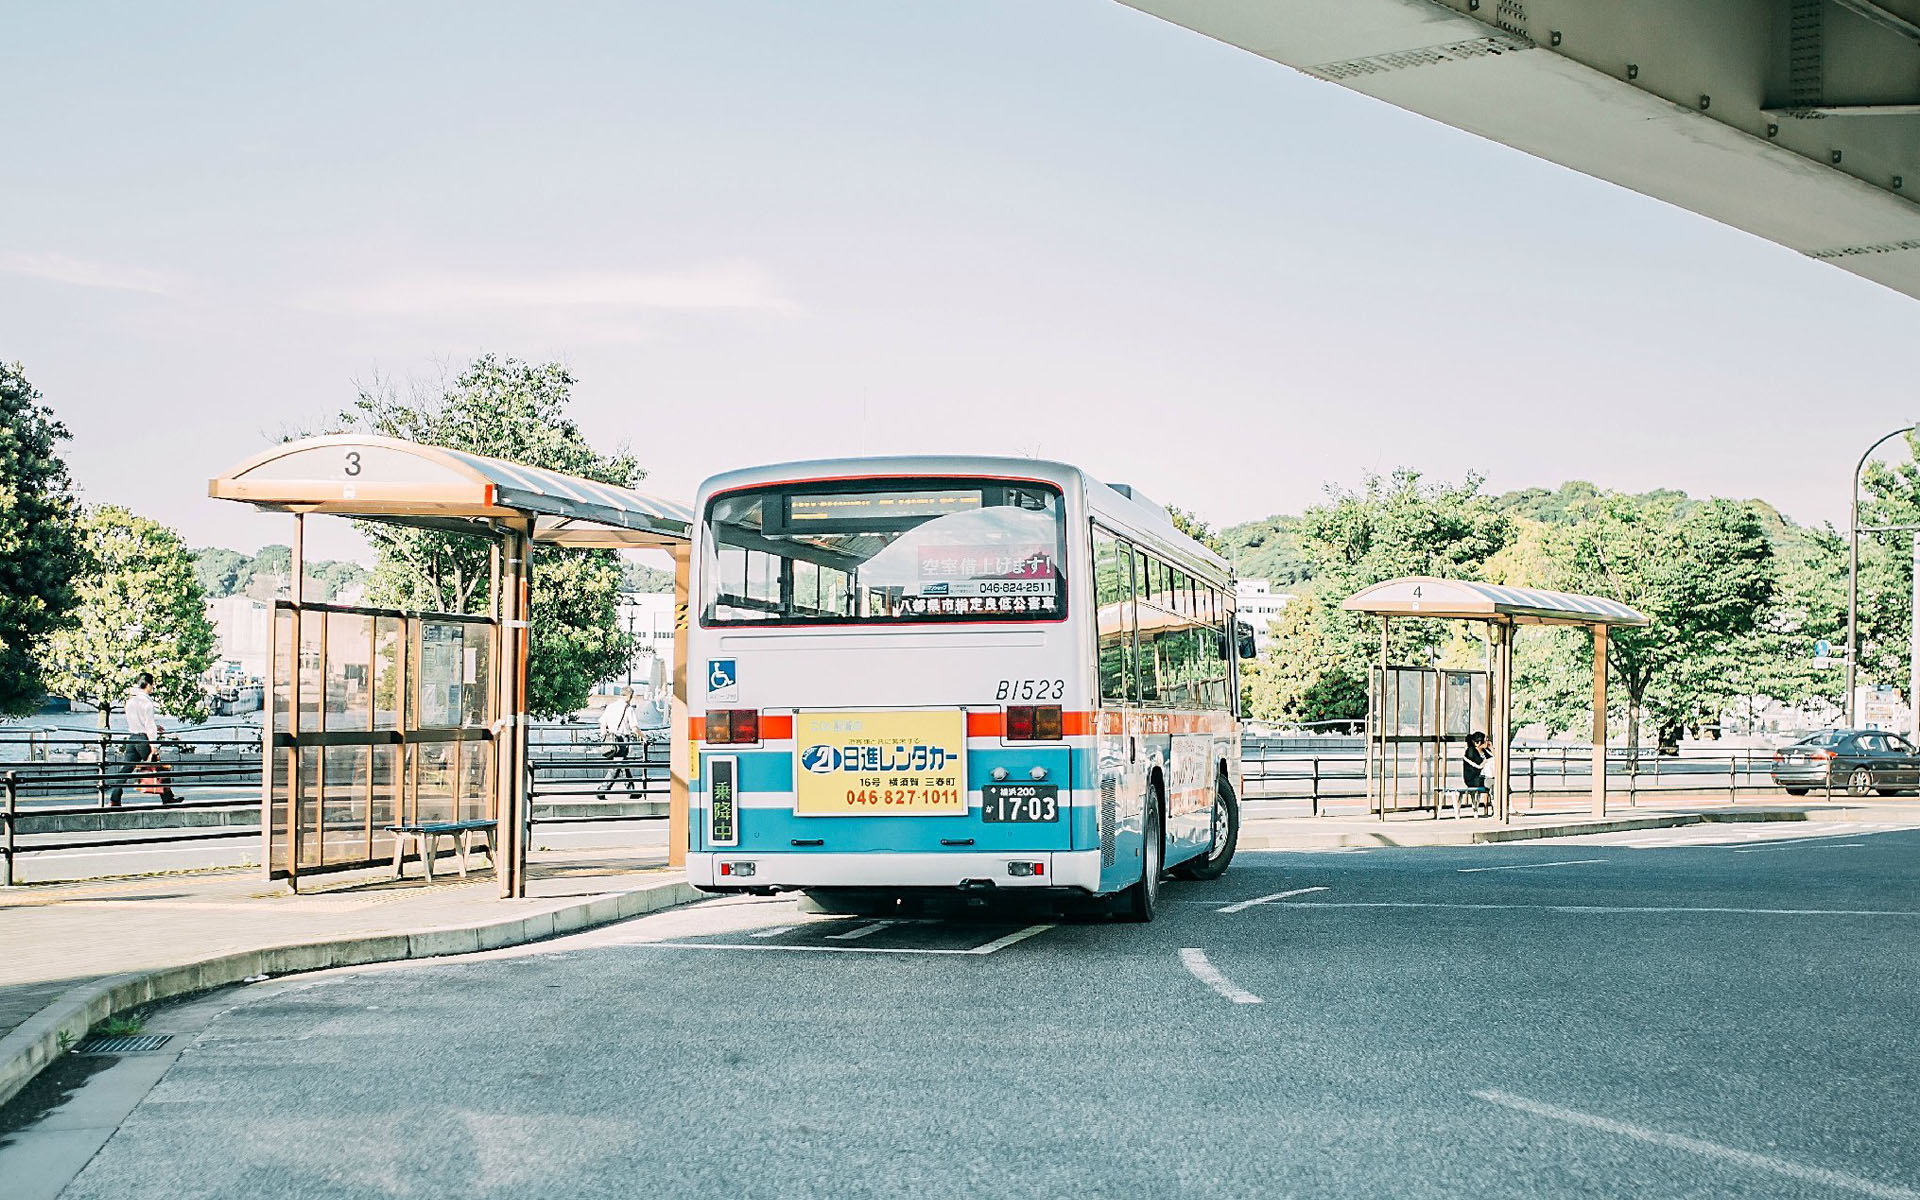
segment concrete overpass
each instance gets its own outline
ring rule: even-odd
[[[1746,230],[1912,296],[1920,297],[1920,41],[1919,0],[1124,0],[1130,6],[1361,93]]]

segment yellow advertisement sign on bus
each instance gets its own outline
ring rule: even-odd
[[[797,815],[962,815],[968,810],[965,770],[965,713],[959,710],[937,711],[851,712],[801,712],[795,716]]]

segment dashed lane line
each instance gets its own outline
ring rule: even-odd
[[[1243,1005],[1259,1004],[1263,1002],[1261,998],[1241,988],[1228,979],[1212,964],[1203,951],[1197,948],[1183,948],[1179,952],[1182,963],[1190,973],[1218,994],[1233,1003]]]
[[[1818,1185],[1846,1190],[1886,1200],[1920,1200],[1920,1191],[1898,1185],[1883,1183],[1848,1173],[1796,1163],[1684,1135],[1644,1127],[1496,1091],[1476,1091],[1471,1094],[1483,1101],[1540,1117],[1690,1153]]]
[[[786,925],[753,932],[749,936],[758,939],[764,939],[777,937],[793,931],[798,926]]]
[[[1565,860],[1552,862],[1519,864],[1500,866],[1457,869],[1459,873],[1477,873],[1495,871],[1525,870],[1580,865],[1588,865],[1604,863],[1607,859],[1592,859],[1588,860]]]
[[[985,955],[994,953],[1011,945],[1055,928],[1053,924],[1037,924],[1013,932],[978,947],[964,952],[975,955]]]
[[[1219,907],[1217,911],[1224,914],[1237,913],[1256,906],[1300,895],[1329,891],[1328,886],[1313,886],[1283,891]]]

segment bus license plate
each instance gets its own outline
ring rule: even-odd
[[[1059,818],[1058,787],[1054,784],[987,784],[982,787],[983,819],[987,822],[1056,822]]]

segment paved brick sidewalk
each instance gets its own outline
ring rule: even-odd
[[[502,901],[491,871],[478,872],[465,880],[443,874],[430,886],[415,876],[400,881],[374,874],[306,883],[312,890],[295,897],[282,885],[265,883],[255,869],[0,889],[0,1038],[5,1036],[65,991],[87,981],[121,973],[177,966],[237,952],[293,943],[481,924],[550,912],[593,897],[619,893],[681,876],[666,869],[664,846],[537,853],[531,856],[527,900]]]

